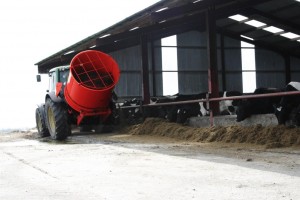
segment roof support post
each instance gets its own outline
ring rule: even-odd
[[[148,39],[146,34],[142,34],[140,38],[141,46],[141,53],[142,59],[141,57],[142,71],[142,96],[143,104],[149,104],[150,102],[149,77],[149,71],[148,52]]]
[[[206,20],[207,40],[208,61],[208,78],[209,94],[210,92],[212,98],[217,97],[219,96],[218,77],[217,55],[216,25],[215,11],[215,7],[216,6],[212,5],[207,9],[206,14]],[[217,101],[215,102],[211,102],[210,104],[211,112],[212,110],[211,115],[218,115],[219,113],[219,102]]]

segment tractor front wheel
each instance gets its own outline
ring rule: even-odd
[[[66,139],[70,134],[71,136],[71,128],[69,122],[68,124],[68,119],[67,112],[62,103],[56,103],[51,100],[52,99],[47,99],[45,107],[46,111],[46,119],[49,132],[52,138],[56,140],[62,140]]]

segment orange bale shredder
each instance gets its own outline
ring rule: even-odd
[[[117,63],[108,55],[104,53],[97,51],[92,50],[88,50],[78,53],[72,60],[70,66],[70,72],[67,84],[66,84],[64,92],[65,96],[65,99],[69,106],[79,113],[77,120],[77,124],[80,124],[83,118],[87,116],[92,116],[99,115],[104,119],[111,114],[111,110],[109,106],[113,90],[115,86],[119,79],[120,71]]]

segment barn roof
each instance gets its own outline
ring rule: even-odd
[[[39,73],[47,73],[49,69],[58,66],[68,64],[76,53],[89,49],[96,49],[107,53],[132,46],[140,44],[141,36],[145,36],[150,41],[192,30],[206,30],[205,14],[209,8],[214,7],[216,12],[215,19],[216,20],[217,32],[227,36],[251,43],[257,46],[291,56],[300,57],[300,0],[163,0],[131,16],[74,44],[36,63]]]

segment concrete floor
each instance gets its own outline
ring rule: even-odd
[[[105,199],[164,199],[202,199],[209,200],[226,199],[230,200],[237,199],[259,199],[276,200],[280,199],[295,200],[300,199],[300,149],[282,150],[264,150],[263,148],[253,149],[253,147],[233,147],[227,144],[217,145],[195,144],[163,138],[147,136],[98,135],[94,134],[87,135],[83,134],[74,135],[65,142],[55,142],[48,139],[32,139],[28,133],[12,135],[0,135],[0,199],[7,200],[29,199],[33,200],[50,199],[70,199],[74,200]]]

